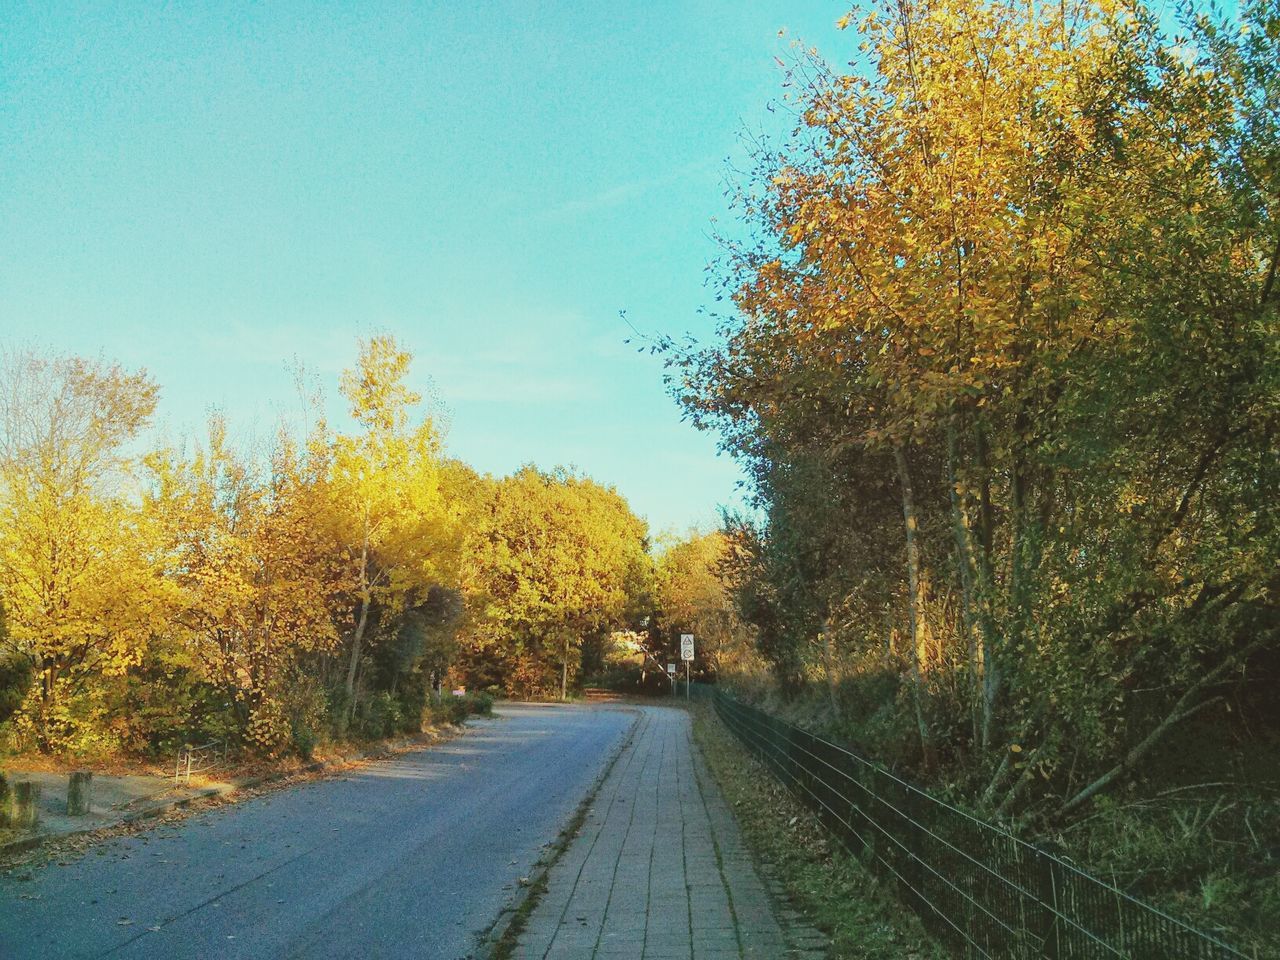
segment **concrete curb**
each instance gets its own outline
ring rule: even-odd
[[[33,850],[49,841],[77,837],[160,816],[168,812],[210,798],[231,796],[238,792],[298,775],[318,772],[337,765],[391,757],[410,750],[398,751],[383,747],[350,755],[310,763],[296,769],[275,771],[258,776],[239,779],[220,786],[202,789],[189,796],[159,802],[124,814],[112,821],[64,833],[39,833],[0,844],[0,860],[8,856]],[[436,744],[422,744],[421,749],[430,749]],[[459,733],[465,732],[465,724]]]
[[[568,833],[568,827],[582,820],[620,757],[632,742],[641,718],[637,711],[635,720],[620,743],[605,762],[597,776],[552,845],[549,855],[545,856],[535,865],[528,882],[501,911],[492,925],[481,935],[476,956],[485,960],[496,960],[513,926],[530,912],[531,901],[536,905],[535,896],[540,898],[548,874],[568,849],[574,837]],[[627,712],[624,705],[608,703],[592,705]]]

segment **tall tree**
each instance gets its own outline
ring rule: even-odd
[[[130,446],[148,422],[156,402],[156,387],[144,372],[128,372],[117,365],[71,357],[45,358],[29,351],[8,351],[0,365],[0,601],[8,615],[9,630],[0,651],[29,661],[38,681],[23,713],[42,749],[52,749],[75,730],[67,705],[97,675],[119,675],[139,661],[151,634],[160,629],[167,611],[154,528],[136,508],[133,482],[136,459]]]
[[[723,323],[723,344],[673,357],[688,409],[752,462],[770,522],[762,541],[774,557],[806,463],[834,481],[882,491],[885,472],[897,479],[899,539],[847,537],[839,578],[849,590],[897,553],[898,584],[882,581],[850,631],[868,648],[881,632],[878,611],[895,608],[909,642],[899,649],[923,757],[942,735],[954,742],[964,716],[989,801],[1007,810],[1037,780],[1078,804],[1138,762],[1181,719],[1212,701],[1208,686],[1276,636],[1266,623],[1276,547],[1273,509],[1277,323],[1274,297],[1276,112],[1274,2],[1245,9],[1246,31],[1201,17],[1188,24],[1195,43],[1167,37],[1144,6],[1086,2],[1047,6],[1018,1],[927,0],[875,5],[860,18],[861,69],[841,75],[807,52],[793,74],[802,126],[783,152],[761,152],[754,180],[740,197],[756,238],[730,250],[725,280],[740,312]],[[767,594],[795,609],[840,606],[840,590],[821,586],[791,601],[783,579]],[[1136,676],[1169,692],[1163,713],[1129,695]],[[855,551],[856,542],[880,544],[879,560]],[[816,502],[815,517],[847,520]]]
[[[350,625],[347,631],[348,656],[344,687],[350,711],[354,711],[357,678],[366,640],[377,604],[396,610],[408,590],[457,580],[460,534],[456,515],[441,492],[441,440],[429,417],[414,423],[410,419],[421,397],[406,385],[411,356],[390,336],[377,336],[361,343],[357,364],[343,374],[342,389],[359,433],[334,437],[327,488],[330,505],[329,522],[348,552],[350,567]]]

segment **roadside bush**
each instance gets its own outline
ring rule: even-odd
[[[468,693],[463,699],[467,701],[469,710],[471,714],[481,716],[491,716],[493,711],[494,698],[487,692]]]
[[[315,749],[319,742],[319,736],[315,730],[308,726],[294,724],[291,730],[291,744],[295,752],[305,761],[309,761],[313,758]]]
[[[399,705],[402,718],[401,732],[412,733],[420,731],[431,694],[429,678],[422,670],[415,670],[401,677],[394,695]]]
[[[245,730],[246,744],[253,750],[271,757],[277,756],[286,750],[291,743],[291,730],[289,721],[281,704],[274,699],[266,698],[251,708],[249,721]]]
[[[326,726],[327,700],[324,691],[316,686],[299,684],[291,687],[286,697],[285,710],[289,722],[291,748],[305,760],[310,760]]]
[[[184,661],[181,651],[167,644],[119,680],[103,686],[104,728],[122,751],[149,757],[169,757],[185,743],[201,744],[213,741],[240,741],[244,731],[244,717],[234,707],[234,695],[203,678]]]
[[[583,679],[583,687],[600,687],[620,693],[655,696],[670,694],[671,688],[670,683],[666,675],[650,667],[646,669],[636,665],[620,664],[610,666]]]
[[[361,704],[357,712],[357,722],[356,731],[360,737],[368,739],[379,739],[392,736],[402,731],[404,723],[404,718],[399,701],[388,692],[379,692]]]
[[[465,698],[447,694],[443,694],[432,698],[428,706],[428,713],[430,721],[437,724],[441,723],[462,724],[470,713],[470,707]]]
[[[350,729],[350,699],[342,685],[335,684],[327,689],[325,693],[327,705],[326,709],[329,731],[335,740],[345,740]]]

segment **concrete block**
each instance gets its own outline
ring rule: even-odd
[[[34,829],[39,821],[38,803],[41,791],[38,784],[28,781],[21,781],[11,784],[7,806],[7,817],[9,825],[17,829]]]
[[[87,815],[91,812],[92,798],[92,773],[87,771],[77,771],[70,774],[67,795],[67,816],[80,816]]]

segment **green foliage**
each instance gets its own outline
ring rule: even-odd
[[[437,724],[462,724],[471,712],[470,705],[464,697],[445,694],[431,699],[428,708],[430,721]]]
[[[322,687],[304,675],[298,678],[298,682],[292,685],[285,701],[285,710],[289,724],[291,750],[305,760],[310,760],[322,740],[329,723],[328,710],[328,700]]]
[[[359,736],[369,739],[379,739],[393,736],[403,731],[406,720],[398,700],[389,693],[384,691],[376,694],[362,702],[357,712],[355,729]]]
[[[21,706],[27,695],[34,680],[34,671],[31,661],[26,657],[16,653],[8,653],[0,656],[0,724],[9,720]]]
[[[646,666],[635,664],[617,664],[585,677],[583,683],[584,687],[599,687],[617,692],[637,695],[658,696],[669,694],[671,690],[669,680],[650,663]]]
[[[470,716],[488,716],[492,714],[494,699],[489,694],[481,692],[469,692],[462,695],[446,694],[432,698],[429,702],[427,712],[430,722],[438,724],[449,724],[460,725]]]
[[[576,683],[587,637],[599,638],[638,617],[646,599],[651,572],[645,526],[617,492],[563,470],[545,474],[529,467],[492,485],[475,517],[466,552],[470,566],[466,578],[478,587],[472,603],[474,614],[465,633],[460,674],[472,688],[500,682],[509,694],[528,698],[562,696]]]
[[[351,704],[354,698],[340,685],[329,685],[325,690],[327,726],[334,739],[339,741],[347,739],[351,726]]]

